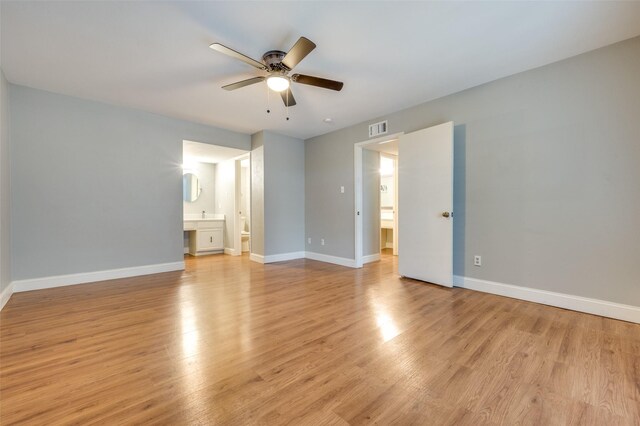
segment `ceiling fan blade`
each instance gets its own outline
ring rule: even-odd
[[[252,78],[240,81],[227,85],[223,86],[222,88],[228,91],[234,90],[240,88],[261,82],[265,80],[265,77],[254,77]]]
[[[282,64],[290,70],[292,69],[308,55],[316,47],[315,43],[304,37],[300,37],[298,40],[285,56],[282,61]]]
[[[295,98],[294,98],[290,88],[281,92],[280,92],[282,99],[286,107],[287,106],[295,106],[296,104]]]
[[[219,43],[214,43],[209,46],[212,49],[229,56],[242,61],[261,70],[265,70],[266,66],[262,63],[247,56],[234,50]]]
[[[300,74],[295,74],[291,76],[291,80],[298,83],[315,86],[332,90],[339,91],[343,88],[343,82],[336,81],[317,77]]]

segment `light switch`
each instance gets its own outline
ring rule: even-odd
[[[343,193],[345,192],[344,187],[345,186],[341,186],[340,188],[340,192]]]

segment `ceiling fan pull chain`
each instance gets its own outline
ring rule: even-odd
[[[267,113],[270,113],[270,91],[267,85]]]
[[[290,101],[289,96],[291,92],[288,88],[286,95],[287,99],[286,106],[286,120],[289,121],[289,105]]]

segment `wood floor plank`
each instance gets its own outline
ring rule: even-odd
[[[102,424],[243,425],[251,424],[334,425],[380,424],[479,425],[505,424],[576,425],[640,425],[640,325],[634,324],[457,288],[450,289],[398,277],[397,258],[384,253],[381,260],[357,270],[303,259],[266,265],[250,262],[247,256],[186,257],[186,271],[14,294],[0,314],[0,425]]]

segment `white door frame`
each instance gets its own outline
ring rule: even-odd
[[[354,145],[354,193],[355,209],[354,213],[355,229],[355,267],[360,269],[363,265],[363,220],[361,215],[363,203],[363,194],[362,151],[367,145],[374,144],[394,139],[398,139],[404,132],[397,133],[378,138],[356,143]]]

